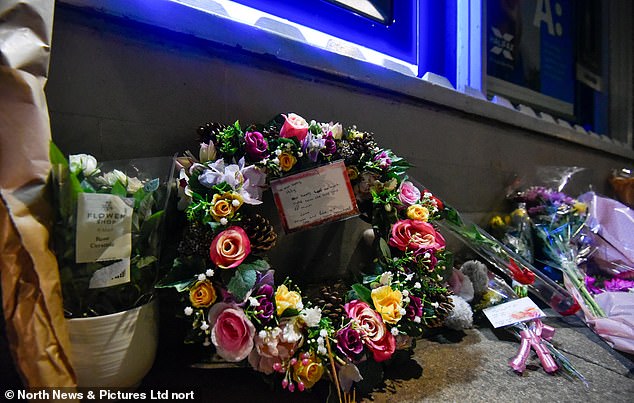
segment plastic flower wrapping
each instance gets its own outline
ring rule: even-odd
[[[173,163],[170,157],[149,158],[126,161],[111,161],[99,163],[93,156],[86,154],[69,155],[68,160],[55,145],[51,144],[52,177],[56,222],[52,236],[53,248],[57,255],[66,317],[73,318],[104,315],[123,311],[143,305],[153,298],[155,286],[159,277],[159,263],[164,217],[169,193]]]
[[[615,348],[627,352],[634,352],[634,316],[630,313],[634,303],[634,252],[634,246],[631,241],[631,234],[634,229],[634,215],[631,209],[615,200],[600,196],[590,192],[574,198],[558,189],[541,186],[534,186],[514,195],[513,200],[525,216],[521,237],[532,240],[531,245],[525,244],[517,252],[531,257],[536,268],[535,274],[548,276],[560,287],[565,287],[577,301],[589,326]],[[518,231],[510,216],[505,217],[497,216],[492,219],[493,232],[510,248],[517,248]]]
[[[237,122],[232,125],[208,124],[199,129],[201,144],[198,155],[188,152],[176,159],[180,169],[178,179],[179,207],[183,212],[185,224],[172,270],[161,282],[161,286],[177,289],[182,302],[182,315],[191,330],[186,341],[208,346],[208,357],[215,354],[225,361],[247,363],[255,370],[271,376],[290,392],[307,390],[323,378],[335,384],[340,398],[350,392],[355,383],[362,380],[369,362],[378,365],[391,359],[396,350],[410,346],[412,338],[442,324],[453,307],[443,279],[444,270],[451,267],[451,256],[434,222],[443,215],[444,206],[433,194],[409,180],[406,174],[409,164],[389,150],[379,147],[370,134],[354,128],[344,129],[340,124],[309,122],[293,113],[279,116],[268,124],[243,126]],[[376,254],[374,270],[343,290],[338,299],[324,304],[323,298],[334,290],[320,292],[320,298],[309,297],[293,279],[278,279],[265,254],[276,245],[278,237],[269,219],[260,215],[263,194],[271,180],[326,164],[343,159],[362,218],[372,224]]]
[[[533,319],[528,321],[518,322],[504,328],[515,336],[520,343],[517,355],[509,360],[509,365],[516,373],[521,374],[527,369],[527,362],[533,350],[537,356],[544,371],[552,374],[561,373],[580,380],[587,386],[588,385],[583,375],[578,371],[561,351],[555,347],[553,339],[555,335],[555,328],[544,323],[539,319]],[[449,283],[453,293],[472,305],[474,312],[479,312],[487,308],[506,303],[526,295],[516,293],[524,288],[511,288],[503,278],[488,270],[484,264],[476,260],[471,260],[462,264],[459,270],[454,269]],[[448,325],[452,324],[450,319]]]

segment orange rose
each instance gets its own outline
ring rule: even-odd
[[[291,154],[286,152],[283,152],[278,156],[280,168],[281,170],[286,172],[290,170],[296,164],[297,160],[295,156]]]
[[[293,366],[293,380],[299,384],[301,383],[303,387],[300,386],[300,390],[313,387],[315,383],[319,381],[323,375],[324,371],[323,365],[320,359],[313,354],[311,354],[306,363],[306,365],[304,360],[298,360]]]
[[[190,295],[189,295],[192,306],[196,308],[206,308],[212,305],[216,301],[217,295],[215,290],[211,282],[206,280],[196,282],[190,290]]]
[[[212,206],[210,210],[210,213],[215,220],[218,221],[223,218],[232,218],[237,210],[240,208],[243,203],[243,199],[241,195],[231,192],[226,192],[222,194],[214,194],[212,201]]]

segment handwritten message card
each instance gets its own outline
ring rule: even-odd
[[[274,197],[285,231],[288,233],[316,226],[328,222],[335,221],[359,214],[354,194],[343,161],[338,161],[331,164],[303,172],[271,182]]]
[[[514,300],[498,305],[484,309],[483,312],[495,328],[511,325],[515,323],[526,321],[546,316],[542,310],[528,297],[525,297],[520,299]]]

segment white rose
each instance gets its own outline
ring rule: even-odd
[[[127,191],[130,193],[135,193],[143,187],[144,185],[142,181],[135,177],[129,177],[128,180],[127,187]]]
[[[69,166],[71,173],[76,174],[82,171],[84,176],[90,176],[99,173],[99,171],[97,168],[97,162],[96,158],[90,155],[86,154],[78,154],[74,155],[69,155]]]
[[[128,179],[126,175],[122,172],[116,169],[113,170],[113,171],[106,173],[103,175],[102,180],[106,185],[110,186],[114,186],[117,181],[118,181],[125,186],[127,185]]]

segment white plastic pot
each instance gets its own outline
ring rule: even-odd
[[[156,298],[149,303],[140,307],[118,313],[96,317],[72,319],[67,320],[68,328],[71,342],[71,358],[77,377],[78,387],[103,387],[132,388],[138,386],[144,377],[150,370],[154,362],[158,340],[158,304]]]

